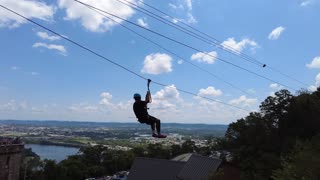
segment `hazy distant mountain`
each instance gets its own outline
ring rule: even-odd
[[[121,128],[141,128],[141,124],[139,123],[129,123],[107,122],[90,122],[68,121],[55,121],[49,120],[51,121],[41,120],[0,120],[0,124],[12,124],[23,125],[42,126],[46,126],[67,127],[75,127],[73,128],[85,127],[89,128],[90,127],[94,128],[95,127],[100,127]],[[223,131],[227,129],[228,125],[220,125],[198,124],[191,124],[169,123],[162,123],[162,127],[164,128],[185,129],[191,129],[195,130],[196,129],[217,130],[223,130]]]

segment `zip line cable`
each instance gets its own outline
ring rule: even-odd
[[[135,31],[108,16],[99,11],[96,10],[89,7],[91,9],[105,17],[121,26],[131,32],[146,40],[164,50],[182,60],[199,69],[200,70],[205,72],[214,77],[227,84],[235,89],[244,93],[250,96],[252,95],[250,94],[244,90],[227,81],[215,74],[195,64],[188,60],[187,60],[176,53],[166,48],[158,43]]]
[[[165,24],[189,35],[216,48],[218,48],[229,53],[237,56],[241,55],[239,51],[229,46],[225,45],[224,46],[215,41],[213,41],[196,33],[185,28],[162,17],[152,12],[133,3],[126,0],[115,0],[125,5],[134,9],[147,15]],[[249,62],[261,67],[265,67],[266,65],[259,62],[254,61],[250,59],[243,57],[243,59]],[[122,2],[125,1],[126,3]],[[227,48],[227,52],[226,50]]]
[[[266,67],[273,71],[278,73],[290,79],[300,83],[301,84],[303,84],[305,86],[309,86],[309,85],[299,80],[288,75],[273,67],[268,66]]]
[[[26,20],[48,31],[77,46],[95,55],[112,64],[117,66],[122,69],[129,72],[134,75],[144,80],[148,80],[149,79],[131,70],[116,62],[109,59],[104,56],[73,40],[67,37],[62,35],[57,32],[46,27],[15,11],[1,4],[0,3],[0,7],[9,11]],[[176,88],[177,90],[186,94],[187,94],[199,97],[210,101],[215,102],[228,106],[239,109],[245,111],[250,112],[252,111],[238,106],[237,106],[227,103],[221,101],[196,94],[182,89]],[[154,84],[165,87],[171,87],[167,85],[159,82],[153,81],[152,81]]]
[[[154,10],[158,12],[159,12],[167,17],[171,18],[172,20],[176,21],[201,34],[211,39],[220,45],[222,42],[212,36],[197,29],[186,23],[182,21],[177,18],[174,17],[155,7],[148,4],[141,0],[137,0],[137,1]],[[233,50],[229,53],[236,52],[243,55],[248,56],[250,59],[251,57],[237,50],[232,47],[227,45],[226,47],[231,50]],[[265,65],[264,63],[259,61],[255,59],[252,59],[261,65]],[[239,54],[235,54],[233,55],[237,55]]]
[[[295,89],[288,86],[284,84],[271,79],[265,76],[259,74],[250,70],[235,64],[223,59],[212,55],[208,53],[179,41],[167,36],[155,31],[144,27],[140,25],[125,19],[116,15],[100,9],[88,4],[82,2],[77,0],[73,0],[83,5],[92,10],[92,8],[104,13],[105,13],[111,16],[119,19],[133,25],[143,29],[159,36],[164,38],[181,45],[198,52],[200,52],[208,56],[212,57],[221,61],[228,64],[238,68],[261,78],[280,85],[289,89],[296,91]]]
[[[176,88],[177,90],[186,94],[187,94],[203,98],[204,99],[215,102],[229,106],[242,110],[249,112],[253,112],[247,109],[243,108],[242,108],[238,106],[235,106],[231,104],[227,103],[214,99],[209,98],[204,96],[200,96],[197,94],[187,91],[182,89]],[[158,86],[170,87],[170,86],[157,82],[152,82],[155,84],[160,85]]]
[[[266,67],[272,71],[276,72],[289,79],[305,86],[309,86],[309,85],[299,80],[284,73],[279,70],[256,59],[250,56],[245,53],[243,53],[230,46],[226,45],[222,46],[221,43],[223,43],[219,40],[208,34],[203,32],[180,20],[151,5],[146,3],[145,2],[141,0],[136,0],[140,3],[172,19],[173,20],[178,22],[198,33],[199,33],[213,40],[212,44],[213,43],[216,44],[220,49],[225,50],[227,49],[229,51],[225,51],[231,53],[253,63],[255,62],[255,64],[264,67]],[[162,19],[166,20],[171,23],[176,24],[154,13],[149,11],[144,8],[138,6],[138,5],[131,2],[127,0],[122,0],[127,2],[136,6],[136,8],[144,9],[146,11]]]

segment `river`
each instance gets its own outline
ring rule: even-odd
[[[68,156],[73,155],[74,155],[78,152],[79,148],[62,146],[50,145],[29,144],[28,143],[27,145],[26,143],[25,148],[32,148],[32,151],[39,155],[42,160],[45,159],[56,160],[54,161],[59,162],[67,158]]]

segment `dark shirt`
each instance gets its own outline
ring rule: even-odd
[[[148,116],[147,107],[147,103],[144,101],[137,101],[139,102],[135,102],[133,105],[133,109],[135,114],[138,119],[139,120],[143,120],[147,119],[149,115]]]

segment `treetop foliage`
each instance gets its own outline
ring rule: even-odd
[[[277,92],[272,96],[267,97],[260,105],[260,111],[251,113],[247,117],[239,119],[235,122],[230,124],[225,136],[224,148],[230,149],[233,153],[234,157],[234,162],[238,165],[242,172],[242,179],[281,179],[282,175],[289,172],[299,174],[304,173],[301,168],[289,168],[294,164],[303,159],[296,156],[311,157],[314,151],[308,151],[308,149],[302,148],[302,152],[298,152],[293,155],[293,149],[297,150],[297,142],[307,142],[320,134],[320,87],[316,92],[301,91],[298,95],[294,96],[287,90],[281,90]],[[313,179],[320,179],[319,173],[314,173],[319,169],[320,163],[316,166],[312,161],[309,166],[306,163],[306,167],[317,166],[312,170],[308,171],[309,175],[304,177],[313,177]],[[306,143],[306,146],[312,147],[317,145],[317,143],[311,144]],[[313,160],[309,157],[309,161],[304,159],[304,163],[308,162]],[[284,161],[288,156],[292,156],[291,161],[287,159]],[[319,137],[312,140],[319,142]],[[289,179],[297,179],[295,178],[286,178]]]

